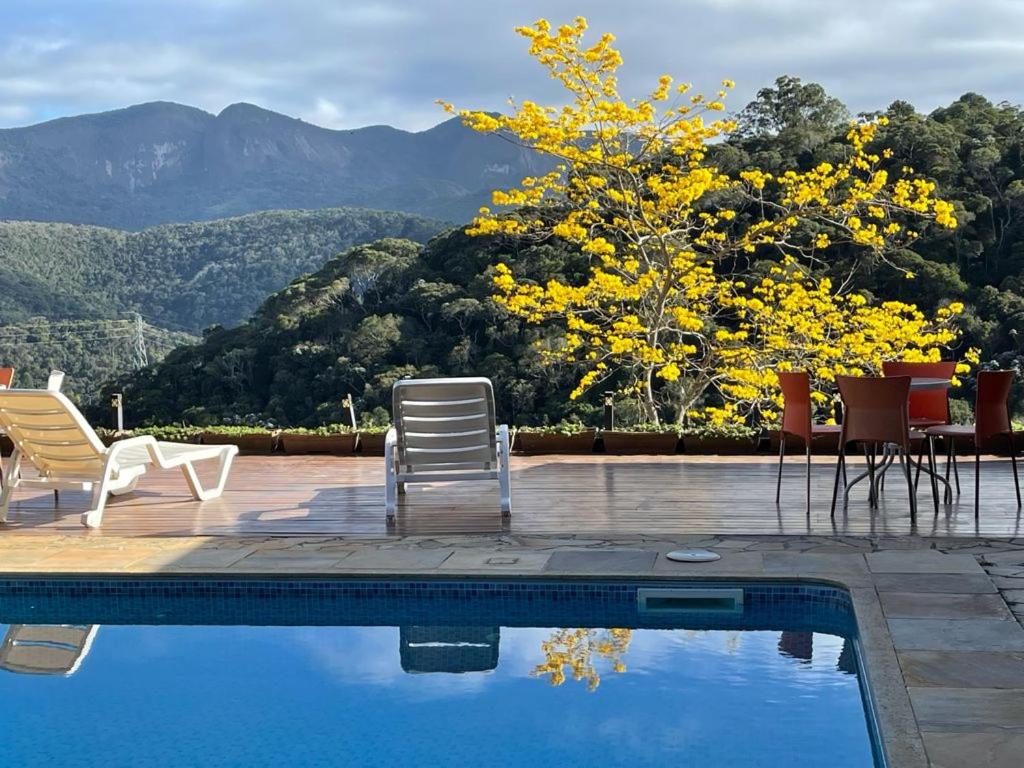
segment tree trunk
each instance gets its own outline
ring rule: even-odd
[[[644,395],[642,401],[648,422],[654,424],[660,424],[660,422],[653,391],[653,377],[654,371],[653,367],[648,367],[645,373],[644,382]]]

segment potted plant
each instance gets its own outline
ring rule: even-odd
[[[215,445],[233,444],[239,447],[240,453],[247,454],[269,454],[275,449],[277,442],[278,430],[260,426],[234,425],[229,424],[209,426],[204,428],[201,435],[202,444]]]
[[[529,454],[574,453],[589,453],[593,451],[597,431],[578,422],[563,421],[553,425],[516,427],[513,443],[517,450]]]
[[[684,453],[700,455],[738,455],[754,453],[756,448],[757,431],[750,426],[739,424],[725,424],[721,425],[704,425],[684,429],[682,437]]]
[[[143,427],[133,430],[134,436],[149,435],[162,442],[183,443],[198,443],[203,430],[199,427],[184,425],[159,425],[157,426]]]
[[[105,446],[109,446],[118,441],[135,436],[134,430],[125,430],[119,431],[114,429],[102,427],[97,427],[95,431],[97,435]]]
[[[280,431],[280,441],[286,454],[296,454],[325,453],[336,454],[350,454],[354,452],[356,444],[357,434],[350,426],[341,424],[331,424],[312,428],[288,428]]]
[[[385,440],[389,426],[385,425],[373,425],[371,426],[364,426],[359,428],[359,449],[363,455],[383,456]]]
[[[679,443],[679,427],[675,424],[662,424],[642,423],[616,430],[601,430],[600,436],[603,441],[605,452],[609,454],[675,454]]]

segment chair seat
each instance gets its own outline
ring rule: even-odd
[[[928,436],[968,439],[974,440],[975,434],[975,429],[973,425],[947,424],[927,428],[926,432]]]

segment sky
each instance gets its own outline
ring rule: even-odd
[[[881,109],[900,98],[927,112],[971,90],[997,101],[1024,102],[1024,0],[574,0],[380,0],[0,0],[0,127],[14,127],[70,115],[108,110],[149,101],[173,101],[215,112],[242,100],[334,129],[383,123],[410,130],[423,130],[443,120],[437,98],[472,109],[502,110],[510,97],[559,104],[562,94],[526,53],[527,43],[512,30],[542,17],[557,24],[584,14],[595,37],[606,30],[615,34],[625,62],[619,81],[626,96],[649,92],[662,72],[712,94],[724,77],[737,81],[728,107],[737,110],[782,73],[820,83],[854,112]]]

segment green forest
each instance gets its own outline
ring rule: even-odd
[[[345,247],[392,235],[422,242],[443,228],[442,224],[408,214],[353,209],[330,209],[313,211],[273,211],[217,221],[160,226],[134,233],[90,226],[29,222],[0,222],[0,365],[16,367],[21,386],[41,386],[52,368],[67,371],[66,390],[88,402],[94,400],[101,382],[134,369],[138,361],[134,315],[141,315],[148,362],[159,361],[170,348],[196,341],[196,334],[209,325],[235,325],[247,318],[268,295],[298,276],[318,268]]]
[[[354,248],[269,298],[247,323],[231,330],[208,330],[201,344],[172,352],[161,364],[109,384],[108,391],[123,390],[135,423],[174,422],[209,423],[233,417],[267,420],[279,425],[310,425],[342,420],[341,398],[351,392],[364,419],[384,420],[392,382],[403,376],[484,375],[494,379],[502,418],[517,424],[544,424],[575,416],[594,422],[601,392],[569,404],[573,373],[541,364],[533,344],[545,329],[525,328],[491,300],[490,268],[502,260],[518,274],[537,280],[583,274],[588,259],[555,240],[523,243],[507,236],[495,238],[468,237],[456,228],[422,246],[394,238]],[[935,181],[942,196],[954,202],[960,226],[955,232],[931,232],[892,260],[918,277],[908,281],[899,270],[842,251],[820,270],[874,296],[912,301],[927,311],[949,299],[967,303],[961,348],[980,347],[984,365],[1020,368],[1024,295],[1024,116],[1020,109],[968,93],[949,106],[923,116],[903,101],[890,105],[879,144],[893,148],[892,167],[910,165]],[[714,148],[717,161],[724,169],[805,167],[840,156],[849,115],[843,106],[817,86],[782,77],[740,113],[737,134]],[[772,254],[761,254],[744,268],[755,274]],[[967,400],[974,397],[969,380],[956,396]],[[629,418],[629,403],[621,403],[620,412]]]
[[[345,208],[308,211],[271,211],[215,221],[165,225],[134,232],[79,225],[13,221],[0,223],[0,325],[19,323],[36,316],[55,320],[113,318],[136,312],[156,326],[196,333],[213,324],[234,325],[246,319],[270,293],[283,287],[297,276],[317,269],[343,248],[384,237],[401,237],[423,242],[444,228],[440,223],[409,214]]]

